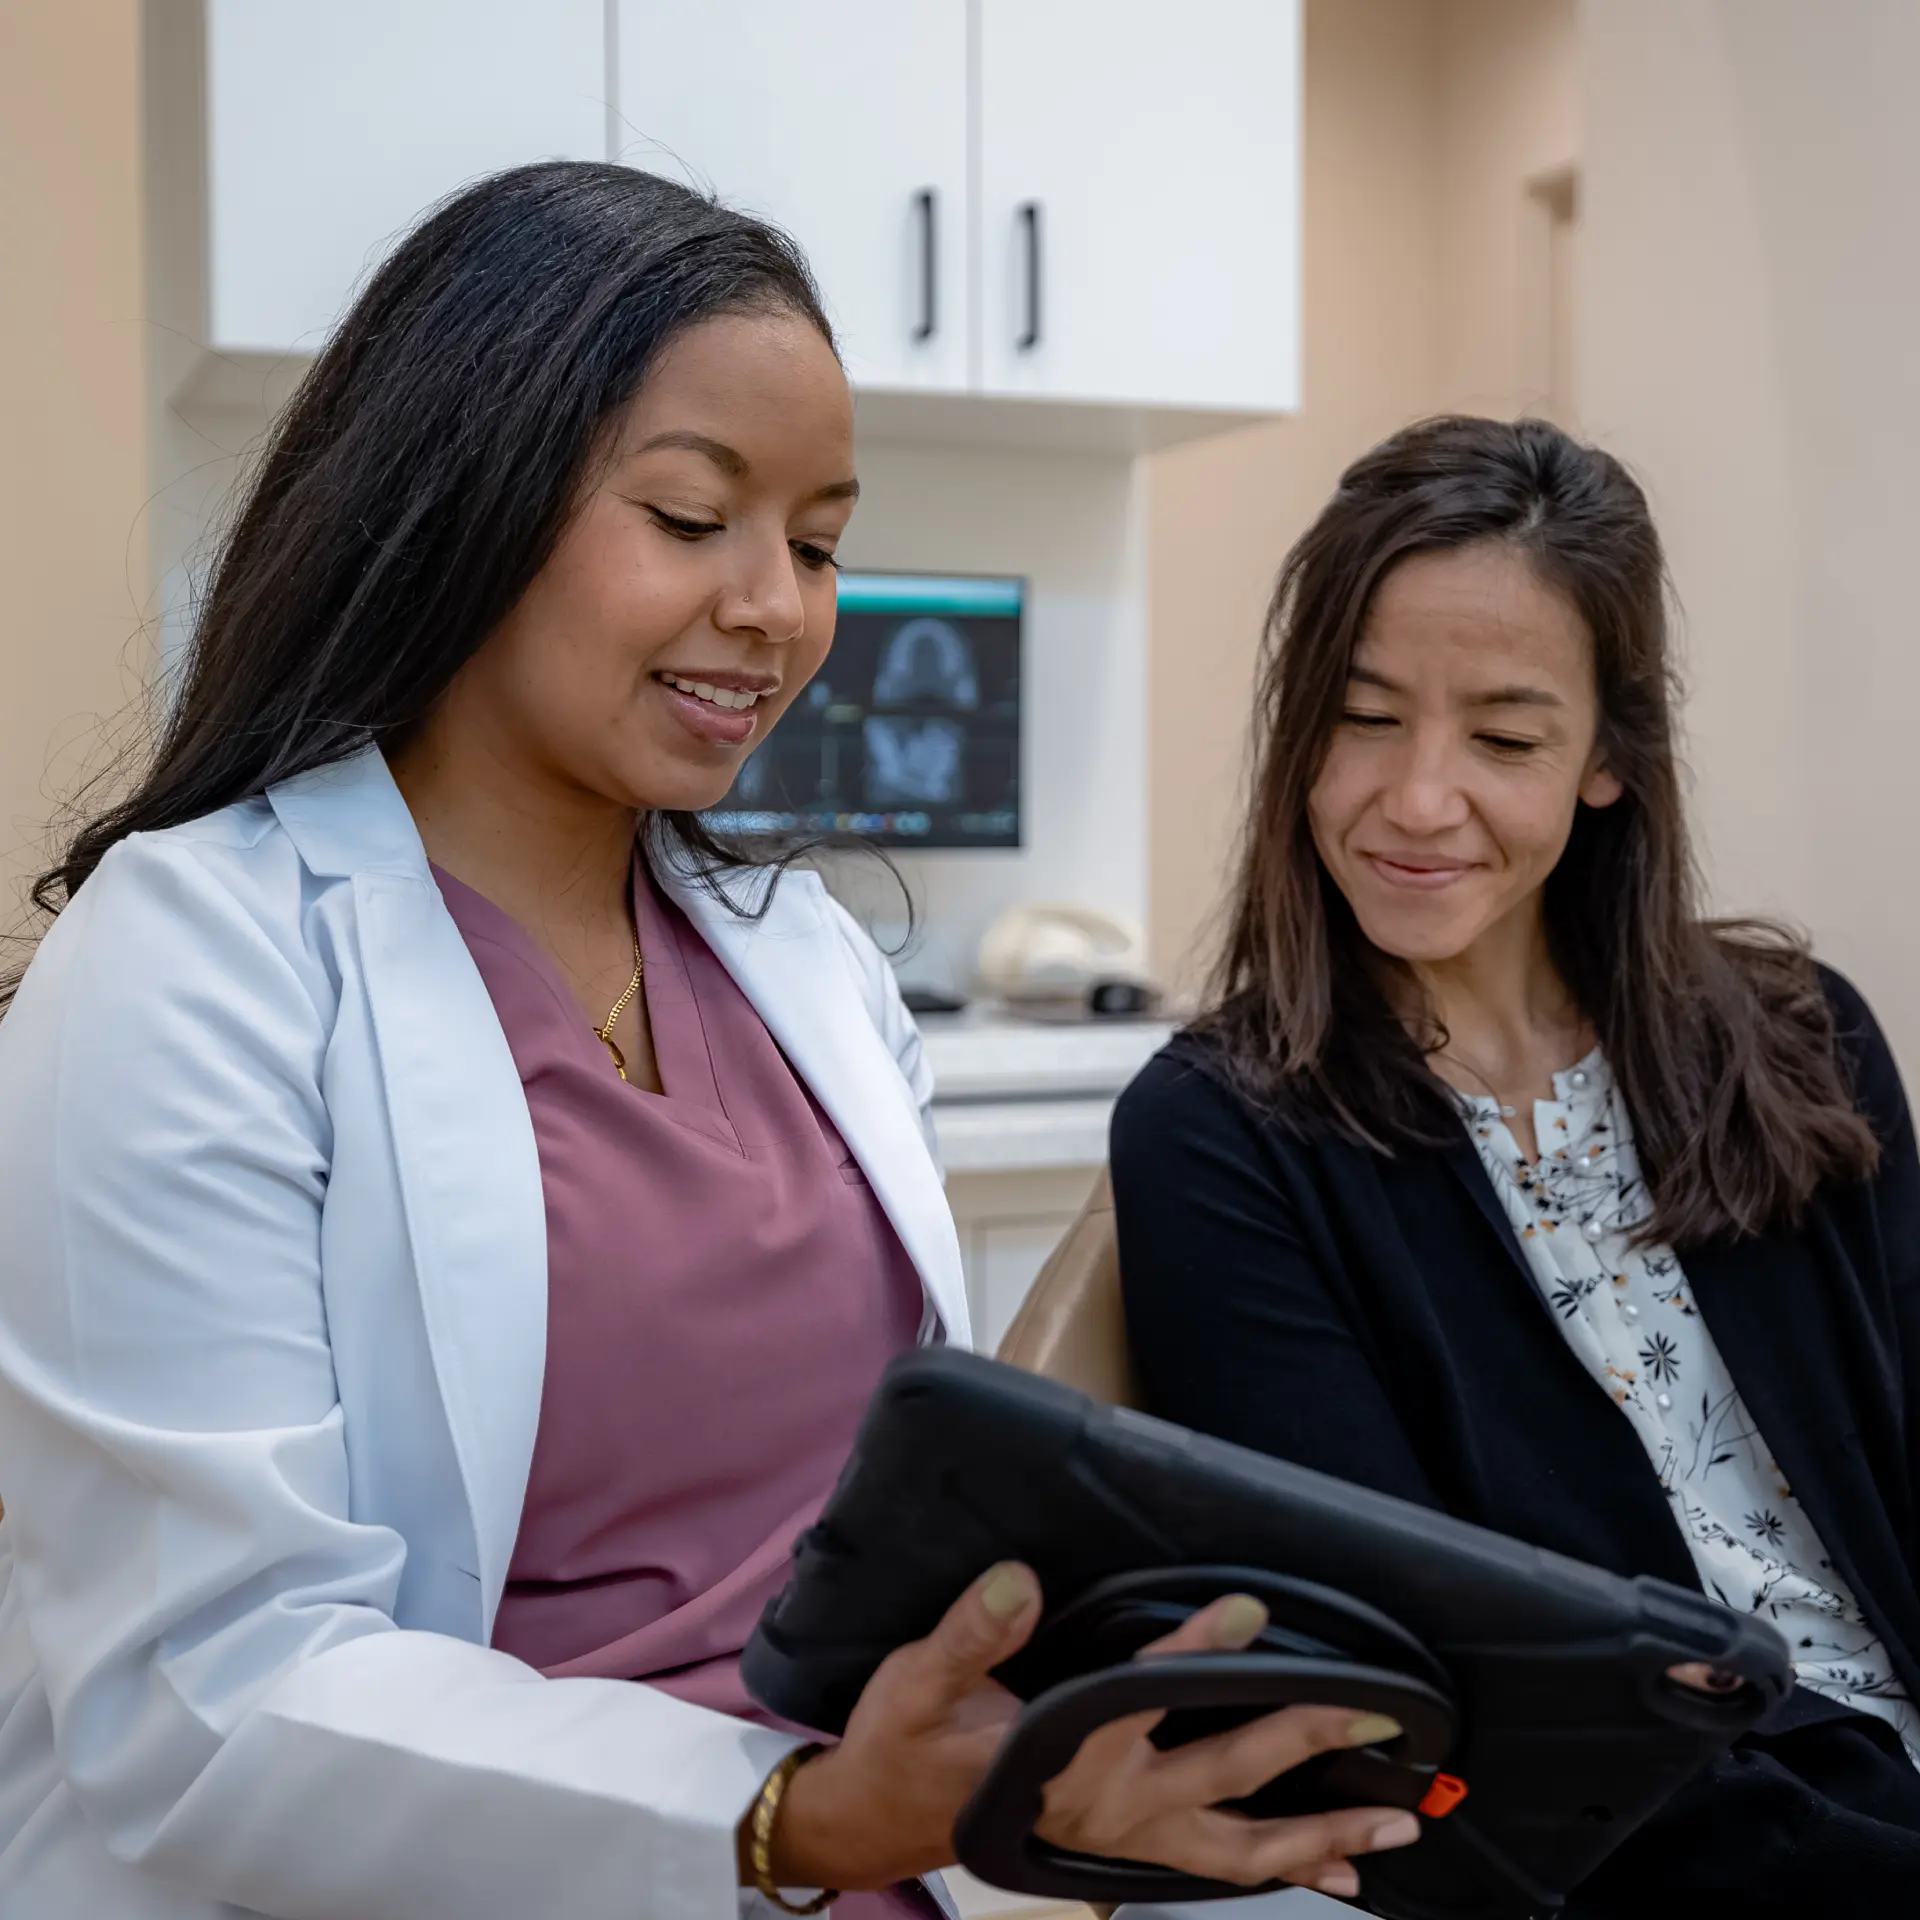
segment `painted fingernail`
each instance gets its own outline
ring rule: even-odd
[[[1006,1621],[1021,1611],[1034,1595],[1032,1578],[1023,1567],[1013,1563],[1003,1563],[991,1571],[981,1589],[981,1600],[987,1614],[996,1621]]]
[[[1347,1729],[1347,1744],[1354,1747],[1380,1745],[1400,1737],[1403,1731],[1401,1723],[1387,1715],[1375,1713],[1356,1718]]]
[[[1368,1850],[1374,1851],[1394,1849],[1411,1845],[1420,1838],[1421,1830],[1419,1822],[1412,1813],[1400,1812],[1382,1821],[1369,1831]]]
[[[1245,1594],[1232,1594],[1222,1602],[1215,1620],[1213,1638],[1216,1647],[1223,1650],[1241,1650],[1250,1645],[1267,1626],[1269,1619],[1268,1608],[1257,1599]]]
[[[1318,1875],[1300,1883],[1329,1896],[1339,1898],[1352,1898],[1360,1892],[1360,1876],[1351,1865],[1342,1864],[1328,1869]]]

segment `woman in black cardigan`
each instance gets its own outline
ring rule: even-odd
[[[1920,1897],[1920,1160],[1895,1065],[1865,1003],[1777,928],[1701,918],[1676,773],[1661,550],[1641,491],[1615,461],[1542,423],[1445,419],[1410,430],[1356,463],[1281,573],[1260,694],[1255,796],[1214,1008],[1150,1067],[1119,1104],[1112,1154],[1127,1313],[1149,1402],[1167,1417],[1625,1574],[1656,1574],[1772,1620],[1794,1648],[1800,1683],[1783,1711],[1633,1837],[1574,1901],[1582,1916],[1892,1914]]]

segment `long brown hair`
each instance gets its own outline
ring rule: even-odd
[[[1617,460],[1543,422],[1442,417],[1401,432],[1350,466],[1319,518],[1286,557],[1270,607],[1256,705],[1252,801],[1212,1007],[1195,1032],[1240,1091],[1284,1119],[1387,1152],[1458,1138],[1457,1110],[1426,1058],[1446,1041],[1434,1020],[1414,1034],[1390,1006],[1385,980],[1396,964],[1370,945],[1315,852],[1307,803],[1344,705],[1351,660],[1381,581],[1408,556],[1495,541],[1512,546],[1579,611],[1592,638],[1602,753],[1625,792],[1611,808],[1579,807],[1569,842],[1543,893],[1550,955],[1602,1045],[1625,1099],[1654,1206],[1646,1236],[1680,1247],[1796,1221],[1822,1184],[1865,1178],[1878,1159],[1873,1133],[1855,1108],[1836,1053],[1832,1014],[1805,943],[1773,923],[1703,919],[1676,766],[1664,555],[1642,490]]]
[[[717,313],[792,312],[833,338],[804,258],[781,232],[667,180],[615,164],[546,161],[489,176],[443,202],[393,251],[331,337],[273,434],[220,555],[173,704],[150,762],[131,767],[130,792],[80,820],[31,897],[47,917],[62,911],[118,840],[199,818],[371,745],[390,745],[423,717],[546,562],[607,442],[607,430],[671,339]],[[717,836],[697,814],[655,814],[650,849],[716,890],[720,872],[756,863],[775,873],[796,856],[791,846],[760,853]],[[0,1014],[20,982],[18,968],[0,971]]]

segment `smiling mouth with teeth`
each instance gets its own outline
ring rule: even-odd
[[[764,696],[763,691],[719,688],[707,683],[688,680],[664,671],[658,676],[664,684],[722,709],[736,711],[752,709]]]

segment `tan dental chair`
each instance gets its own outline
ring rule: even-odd
[[[1125,1322],[1110,1179],[1104,1169],[1082,1212],[1041,1271],[997,1350],[1001,1360],[1062,1382],[1096,1398],[1119,1405],[1138,1406],[1137,1390]]]
[[[1110,1178],[1104,1168],[1083,1210],[1042,1269],[998,1348],[998,1359],[1061,1382],[1111,1404],[1136,1405],[1136,1388],[1124,1314]],[[1047,1909],[1049,1920],[1072,1920],[1077,1913],[1091,1920],[1112,1920],[1113,1906]]]

